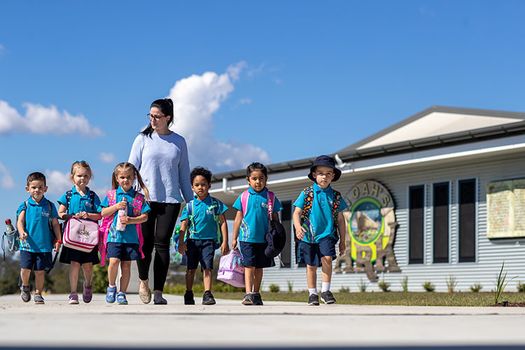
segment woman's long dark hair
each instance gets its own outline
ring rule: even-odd
[[[162,113],[166,116],[170,116],[170,120],[168,124],[168,128],[173,122],[173,102],[170,98],[166,98],[164,99],[158,99],[152,102],[150,108],[155,107],[159,108]],[[151,135],[154,131],[151,125],[151,123],[149,123],[147,127],[140,133],[142,134],[151,137]]]

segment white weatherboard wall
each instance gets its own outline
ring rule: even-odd
[[[422,165],[392,170],[385,170],[364,174],[347,174],[333,186],[345,195],[355,183],[369,179],[379,181],[389,189],[396,203],[396,217],[398,224],[394,249],[397,261],[401,269],[402,273],[386,273],[378,276],[391,284],[391,290],[401,290],[401,281],[407,275],[409,291],[423,291],[422,284],[426,281],[432,282],[436,287],[436,291],[447,291],[446,280],[451,276],[457,280],[457,290],[468,291],[470,286],[479,282],[483,287],[482,291],[489,291],[495,288],[495,282],[503,261],[509,278],[515,277],[507,287],[507,291],[516,291],[516,284],[520,281],[525,282],[525,239],[488,240],[486,236],[486,185],[490,182],[504,179],[525,177],[525,153],[519,152],[514,154],[486,156],[475,159],[454,161],[437,165]],[[477,179],[477,261],[470,263],[458,263],[457,189],[459,179]],[[450,220],[449,263],[432,263],[432,185],[439,182],[450,182]],[[416,185],[425,185],[425,264],[408,264],[408,188]],[[293,284],[293,291],[306,290],[305,268],[297,268],[293,262],[291,268],[270,268],[264,270],[263,289],[267,290],[270,284],[276,284],[284,291],[288,290],[288,283]],[[332,290],[336,291],[343,287],[349,287],[351,291],[358,291],[358,285],[363,281],[368,284],[368,291],[380,291],[376,283],[370,283],[363,272],[350,274],[333,274]],[[294,200],[298,194],[308,183],[291,183],[284,187],[274,185],[270,187],[277,195],[281,201]],[[320,268],[317,275],[320,287]]]

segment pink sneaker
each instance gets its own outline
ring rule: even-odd
[[[83,291],[82,296],[84,303],[88,303],[91,302],[93,296],[92,287],[93,286],[86,286],[84,283],[83,287]]]
[[[71,305],[79,304],[78,294],[76,293],[71,293],[68,298],[70,306]]]

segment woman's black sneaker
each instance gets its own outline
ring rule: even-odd
[[[336,303],[336,299],[335,298],[331,292],[332,291],[321,292],[321,300],[326,304],[332,304]]]
[[[253,293],[252,295],[253,305],[263,306],[263,301],[260,293]]]
[[[216,304],[216,302],[211,292],[211,291],[207,290],[209,291],[205,291],[203,295],[202,302],[203,305],[212,305]]]
[[[319,297],[318,294],[310,294],[308,300],[308,305],[314,306],[318,306],[320,305],[319,301]]]
[[[186,291],[184,295],[184,304],[187,305],[195,305],[195,303],[193,291]]]

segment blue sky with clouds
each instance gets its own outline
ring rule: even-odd
[[[278,162],[309,157],[338,150],[432,105],[525,111],[525,3],[521,1],[124,1],[44,1],[5,0],[0,5],[0,217],[12,217],[17,206],[25,197],[25,178],[30,171],[44,171],[49,177],[49,198],[55,199],[70,186],[67,174],[72,161],[83,159],[91,162],[95,175],[91,186],[101,192],[109,186],[112,167],[118,162],[126,160],[135,135],[147,122],[146,115],[151,100],[171,95],[176,101],[176,130],[188,139],[191,165],[204,165],[216,172],[242,168],[251,161]]]

